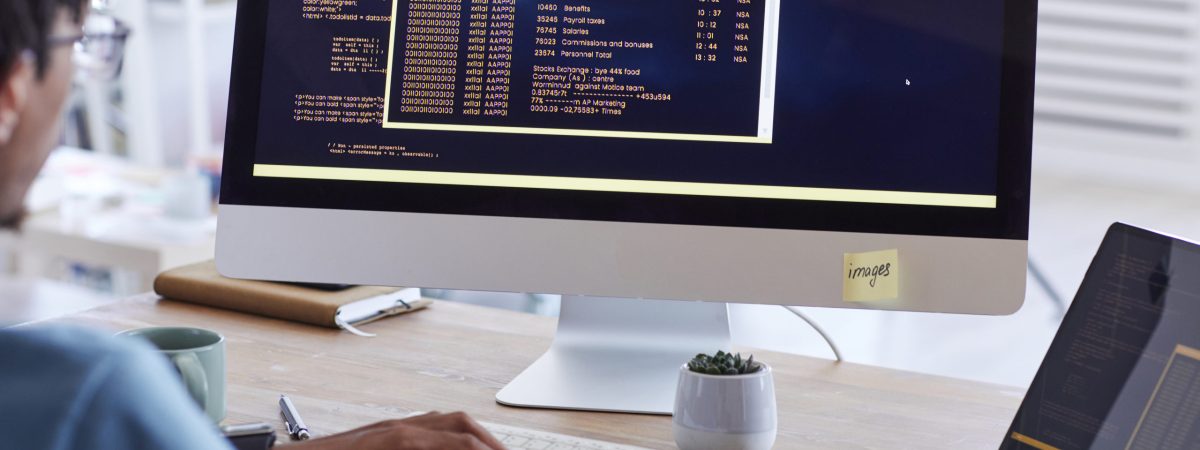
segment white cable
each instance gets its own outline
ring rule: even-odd
[[[790,306],[782,306],[809,324],[827,343],[835,356],[836,361],[840,362],[843,361],[841,353],[835,343],[823,329],[812,319],[797,308]]]

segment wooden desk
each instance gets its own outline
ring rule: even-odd
[[[428,310],[367,325],[365,329],[380,335],[368,339],[342,332],[173,302],[146,296],[56,320],[115,330],[161,325],[205,327],[226,335],[228,348],[228,422],[240,423],[258,421],[272,423],[282,430],[277,403],[280,392],[292,397],[316,435],[329,434],[418,411],[466,411],[481,420],[654,448],[674,448],[669,417],[523,409],[500,406],[493,399],[497,391],[548,348],[556,322],[550,318],[441,301]],[[780,424],[777,448],[997,448],[1023,394],[1019,389],[785,354],[755,351],[756,358],[774,365]]]

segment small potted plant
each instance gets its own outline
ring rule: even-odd
[[[777,430],[777,410],[771,367],[751,357],[743,359],[741,355],[719,351],[713,355],[699,354],[681,367],[674,408],[673,429],[675,440],[681,450],[766,450],[774,446]]]

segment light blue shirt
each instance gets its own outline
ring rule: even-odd
[[[182,449],[226,450],[232,448],[185,391],[177,376],[165,360],[145,344],[117,339],[108,334],[68,327],[0,330],[0,448],[29,450],[108,449]]]

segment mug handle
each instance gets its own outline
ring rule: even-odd
[[[208,407],[208,399],[209,385],[206,374],[198,358],[195,353],[179,353],[171,356],[171,361],[179,372],[187,389],[194,400],[200,405],[203,410],[207,411]]]

